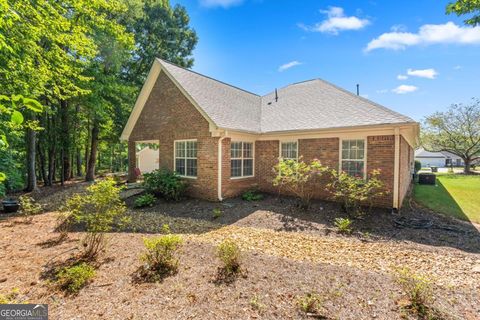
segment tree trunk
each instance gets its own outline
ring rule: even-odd
[[[37,146],[37,150],[39,162],[41,177],[43,181],[44,185],[48,185],[48,179],[46,167],[46,162],[45,155],[43,151],[43,147],[40,143],[40,141],[39,141]]]
[[[90,155],[88,161],[87,171],[86,176],[86,181],[94,181],[95,177],[95,168],[97,155],[98,141],[99,130],[99,126],[97,121],[94,121],[91,133],[91,138]]]
[[[34,191],[38,189],[37,185],[36,168],[36,132],[28,127],[26,136],[27,140],[27,182],[26,191],[31,192],[29,191]],[[30,117],[32,121],[35,120],[35,115],[33,115]]]
[[[67,101],[63,100],[60,103],[60,111],[61,129],[62,153],[61,151],[62,157],[62,182],[70,179],[71,166],[70,159],[70,139],[69,130],[70,132],[69,124],[68,109],[68,105]]]
[[[81,152],[80,148],[76,148],[76,176],[82,176],[82,169]]]
[[[467,158],[463,159],[465,164],[464,171],[465,175],[466,173],[467,175],[472,173],[471,170],[471,158]]]

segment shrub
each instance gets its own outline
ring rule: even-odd
[[[186,189],[187,185],[185,181],[176,173],[165,169],[159,169],[161,170],[156,170],[150,173],[144,173],[144,185],[147,191],[161,196],[168,201],[176,201],[180,200],[184,193]]]
[[[350,219],[346,218],[335,218],[334,223],[335,227],[337,228],[340,233],[351,233],[352,231],[352,230],[351,226],[352,222]]]
[[[19,295],[19,289],[17,288],[13,288],[10,293],[4,294],[0,294],[0,305],[3,304],[17,304],[19,303],[17,299]]]
[[[76,195],[68,199],[64,210],[70,213],[72,217],[76,222],[84,224],[86,228],[87,234],[82,241],[84,249],[83,257],[87,259],[95,259],[101,251],[104,251],[107,241],[105,233],[111,231],[115,223],[125,223],[128,221],[125,215],[126,209],[124,202],[120,197],[120,188],[115,186],[115,182],[111,179],[106,179],[88,187],[86,194]]]
[[[420,171],[422,167],[422,165],[420,161],[416,160],[415,159],[414,168],[415,173],[419,173],[417,172]]]
[[[407,306],[407,310],[423,319],[433,319],[432,315],[436,312],[429,307],[433,302],[433,292],[431,282],[425,277],[415,273],[408,269],[404,268],[398,272],[397,282],[401,285],[407,296],[410,304]]]
[[[217,250],[217,255],[219,259],[223,262],[223,269],[227,275],[237,274],[240,270],[240,258],[241,254],[240,249],[237,244],[233,240],[227,239],[218,245]]]
[[[242,194],[242,199],[246,201],[258,201],[263,199],[263,195],[259,193],[255,190],[249,190]]]
[[[152,281],[158,281],[164,278],[165,276],[175,274],[178,269],[179,260],[176,256],[176,253],[183,243],[183,239],[178,235],[167,234],[156,238],[144,238],[144,244],[147,251],[141,256],[141,260],[146,264],[141,269],[141,275],[145,280]]]
[[[20,214],[22,214],[25,218],[27,222],[31,222],[32,218],[33,215],[40,214],[43,210],[42,206],[40,204],[36,203],[34,199],[31,197],[24,195],[23,195],[19,197],[20,209]]]
[[[298,161],[294,160],[285,160],[281,159],[279,164],[274,167],[276,175],[273,181],[273,185],[283,188],[297,196],[300,201],[301,207],[306,209],[310,206],[310,202],[313,195],[314,189],[307,184],[323,174],[328,169],[322,166],[318,160],[314,160],[310,163],[306,163],[299,159]]]
[[[140,208],[149,206],[150,207],[154,205],[156,200],[155,196],[149,193],[148,193],[139,197],[135,200],[134,205],[136,208]]]
[[[59,232],[60,234],[59,240],[61,241],[62,240],[67,238],[68,237],[68,233],[73,223],[73,216],[68,212],[64,211],[60,211],[57,215],[56,220],[55,231]]]
[[[341,201],[344,210],[351,216],[359,216],[363,214],[362,205],[369,203],[371,206],[372,200],[384,194],[382,190],[383,182],[378,179],[379,171],[374,169],[367,180],[349,175],[345,172],[339,172],[335,170],[331,170],[332,180],[333,181],[326,185],[335,200]]]
[[[84,262],[83,262],[76,265],[62,268],[57,274],[57,283],[60,288],[65,291],[72,294],[78,293],[80,289],[84,287],[95,275],[95,269],[90,265]]]
[[[214,208],[212,211],[212,215],[213,219],[217,219],[221,217],[222,215],[222,210],[219,208]]]
[[[300,310],[305,313],[312,314],[318,314],[321,312],[322,306],[322,301],[321,296],[315,293],[309,293],[297,298],[297,305]]]

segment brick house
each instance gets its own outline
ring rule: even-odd
[[[409,118],[324,81],[318,79],[292,84],[262,97],[156,58],[122,134],[122,140],[128,141],[129,159],[129,181],[135,181],[136,143],[159,143],[159,166],[174,170],[189,181],[189,192],[191,196],[217,201],[236,196],[248,189],[255,188],[265,192],[277,192],[271,183],[274,176],[273,168],[280,157],[296,159],[300,157],[307,161],[317,158],[325,165],[347,171],[352,174],[366,176],[372,169],[379,169],[388,194],[376,201],[374,205],[399,209],[410,185],[414,154],[413,148],[417,143],[419,125]],[[322,185],[314,186],[317,199],[329,196]]]

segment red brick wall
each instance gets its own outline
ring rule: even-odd
[[[399,187],[399,206],[401,206],[408,191],[411,185],[412,180],[412,176],[411,167],[412,169],[414,155],[413,154],[413,149],[401,135],[400,138],[400,164]]]
[[[273,169],[278,162],[279,154],[279,140],[271,140],[269,141],[256,141],[255,146],[255,172],[259,189],[265,192],[275,193],[278,192],[277,188],[273,187],[272,182],[275,176]]]
[[[367,140],[367,170],[370,174],[371,170],[377,169],[381,172],[379,177],[385,185],[384,191],[387,193],[376,200],[374,205],[385,207],[392,207],[393,201],[394,170],[395,146],[395,140],[394,135],[388,135],[384,136],[369,136]]]
[[[208,122],[165,74],[161,72],[129,138],[129,147],[134,141],[151,140],[159,140],[159,158],[160,168],[174,169],[174,140],[187,139],[197,139],[197,164],[198,168],[197,179],[186,179],[189,183],[189,195],[217,201],[217,144],[218,138],[211,137]],[[129,170],[135,169],[135,152],[129,149]]]

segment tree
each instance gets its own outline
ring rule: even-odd
[[[426,150],[435,152],[446,151],[454,154],[462,158],[465,164],[464,172],[468,174],[472,173],[470,169],[472,162],[480,159],[480,100],[473,99],[471,104],[466,105],[462,104],[454,104],[445,112],[437,112],[425,119],[423,128],[422,139],[422,144]]]
[[[463,22],[468,25],[475,26],[480,25],[480,0],[458,0],[448,4],[446,8],[447,15],[454,13],[458,16],[469,14],[474,14]]]

